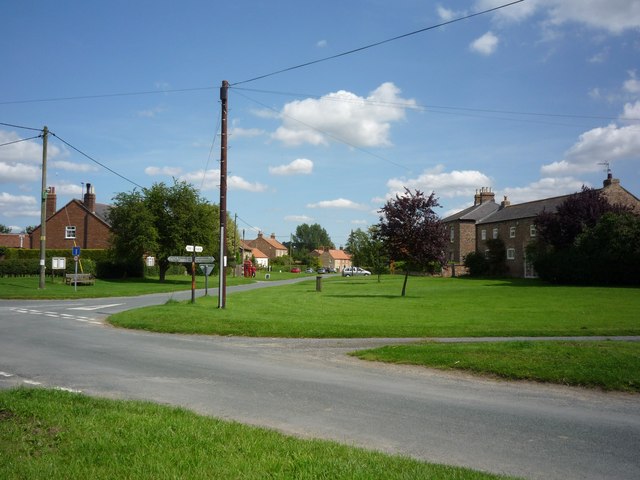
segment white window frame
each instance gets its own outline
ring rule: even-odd
[[[486,230],[487,229],[482,229],[481,232],[481,240],[483,240],[483,241],[487,239]]]
[[[510,228],[510,238],[515,238],[516,236],[516,228],[517,227],[513,226],[511,227]]]
[[[530,225],[530,236],[532,237],[536,237],[537,233],[536,225],[535,224],[531,224],[533,225]]]
[[[499,230],[496,226],[496,228],[493,228],[492,237],[493,239],[497,239],[499,234]]]
[[[76,239],[76,237],[77,231],[76,226],[66,226],[65,229],[65,239]]]
[[[515,248],[507,248],[506,252],[506,256],[507,260],[515,260]]]

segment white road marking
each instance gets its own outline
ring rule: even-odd
[[[102,308],[108,308],[121,305],[124,305],[120,303],[118,304],[111,304],[105,305],[89,306],[77,307],[69,308],[69,310],[78,310],[91,311],[96,310]]]
[[[15,312],[36,315],[43,315],[54,318],[68,319],[84,323],[87,323],[95,325],[101,325],[103,323],[94,318],[83,316],[77,316],[69,314],[62,313],[48,312],[43,312],[36,310],[17,308],[10,309]]]
[[[0,376],[8,378],[11,377],[15,376],[14,375],[6,372],[0,371]]]
[[[40,382],[29,380],[23,380],[23,383],[31,385],[42,385],[42,383]]]
[[[82,393],[82,391],[81,390],[73,389],[65,387],[54,387],[55,390],[58,390],[73,393]]]

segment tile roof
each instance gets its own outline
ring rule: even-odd
[[[468,221],[473,221],[477,222],[494,213],[500,208],[498,204],[492,201],[486,202],[479,205],[474,205],[443,219],[442,222],[449,222],[457,220]]]
[[[555,212],[558,206],[567,199],[571,195],[564,195],[540,200],[507,206],[496,211],[478,222],[478,224],[483,224],[507,221],[526,218],[531,218],[536,216],[543,211]]]

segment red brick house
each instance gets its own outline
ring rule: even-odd
[[[288,251],[286,247],[276,239],[276,235],[272,233],[268,238],[264,237],[262,233],[258,233],[257,239],[246,241],[244,243],[252,248],[256,248],[265,254],[266,254],[269,259],[273,259],[279,257],[287,255]]]
[[[73,199],[60,209],[56,209],[57,198],[54,186],[47,189],[46,210],[46,247],[54,249],[70,248],[77,246],[87,249],[105,249],[110,247],[110,238],[111,232],[107,217],[110,206],[105,204],[96,203],[96,196],[92,184],[86,184],[86,191],[83,200]],[[37,226],[30,235],[30,248],[39,248],[41,225]]]
[[[351,255],[344,251],[340,250],[321,248],[322,249],[317,249],[311,252],[310,255],[319,258],[321,265],[326,268],[327,267],[335,270],[336,271],[341,271],[348,266],[352,266]]]
[[[475,251],[483,253],[487,251],[486,240],[499,238],[504,242],[506,250],[506,262],[510,276],[530,278],[537,276],[531,265],[526,258],[526,247],[537,235],[534,221],[537,215],[543,211],[555,212],[558,206],[567,199],[569,195],[554,197],[518,204],[511,205],[506,197],[499,205],[495,203],[494,194],[486,187],[476,193],[474,206],[443,219],[443,222],[450,233],[450,243],[447,256],[455,266],[457,275],[463,271],[461,264],[468,253]],[[640,215],[640,200],[621,186],[619,181],[609,173],[600,192],[613,204],[621,204],[629,207]]]

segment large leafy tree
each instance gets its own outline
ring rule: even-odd
[[[304,254],[312,251],[320,247],[334,248],[334,244],[331,240],[329,235],[325,229],[318,224],[309,225],[305,223],[298,226],[295,233],[292,237],[292,242],[295,247],[298,254]]]
[[[383,243],[379,237],[378,232],[378,225],[369,227],[366,232],[359,228],[351,232],[346,245],[346,251],[351,254],[353,264],[359,266],[363,266],[371,269],[373,273],[378,275],[378,281],[380,281],[380,275],[386,271],[389,263],[389,259],[386,253]]]
[[[408,276],[411,269],[423,270],[435,266],[442,267],[446,262],[445,248],[447,240],[446,231],[434,209],[440,206],[433,192],[427,197],[421,192],[416,189],[413,193],[405,187],[405,194],[401,196],[397,194],[394,198],[389,200],[380,210],[381,216],[377,235],[383,243],[391,259],[405,262],[405,276],[402,289],[402,296],[405,296]]]
[[[203,199],[195,188],[186,182],[174,180],[173,185],[158,183],[146,189],[116,195],[109,216],[113,234],[112,240],[113,250],[117,257],[131,261],[139,261],[144,254],[155,255],[159,271],[160,281],[164,281],[170,265],[168,257],[174,255],[184,255],[186,244],[203,245],[204,253],[213,256],[218,256],[219,208]],[[227,225],[232,227],[227,236],[228,248],[233,244],[233,235],[237,235],[235,225]]]
[[[6,234],[11,233],[11,228],[7,226],[3,225],[5,224],[0,224],[0,233],[4,233]]]

